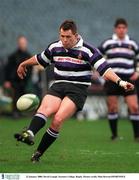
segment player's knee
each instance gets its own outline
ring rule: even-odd
[[[132,104],[129,109],[130,111],[130,113],[139,113],[139,108],[138,104]]]
[[[114,113],[118,112],[118,107],[114,105],[110,105],[112,106],[108,106],[108,110],[110,113]]]
[[[38,112],[45,115],[47,117],[49,117],[53,112],[52,108],[46,107],[42,105],[38,108],[37,112]]]
[[[53,129],[58,130],[59,130],[62,125],[63,121],[62,117],[60,115],[56,114],[54,117],[53,122],[52,120],[52,125]]]
[[[107,102],[108,110],[110,113],[114,113],[118,111],[118,108],[117,103],[110,101]]]

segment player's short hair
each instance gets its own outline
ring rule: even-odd
[[[76,23],[72,20],[66,20],[61,24],[59,29],[63,29],[64,31],[69,30],[71,30],[73,34],[76,34],[77,32],[77,28]]]
[[[114,26],[115,28],[119,25],[121,24],[126,26],[127,28],[128,24],[127,21],[123,18],[119,18],[117,19],[116,20]]]

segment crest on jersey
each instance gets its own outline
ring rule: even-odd
[[[82,52],[80,50],[78,57],[78,59],[82,59]]]

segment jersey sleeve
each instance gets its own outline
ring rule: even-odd
[[[137,62],[139,63],[139,44],[137,44],[136,51],[135,50],[136,56],[137,57],[135,57]]]
[[[50,65],[52,61],[51,62],[52,58],[52,53],[50,49],[49,50],[49,45],[48,48],[44,50],[44,51],[40,53],[35,55],[37,62],[45,68]]]
[[[99,51],[98,49],[94,48],[93,51],[94,51],[92,56],[90,58],[90,62],[93,67],[98,71],[101,76],[103,76],[105,72],[109,69],[110,69],[110,67],[105,59]]]
[[[134,65],[134,67],[137,73],[138,72],[139,74],[139,44],[137,44],[136,53]]]

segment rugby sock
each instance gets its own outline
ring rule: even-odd
[[[132,125],[134,134],[134,138],[135,138],[139,137],[139,114],[130,114],[129,118],[130,118]]]
[[[56,140],[59,134],[59,132],[57,132],[51,128],[48,128],[48,129],[43,136],[41,141],[37,149],[37,151],[41,153],[41,156],[46,150],[47,149],[48,149],[51,144]]]
[[[109,113],[108,116],[109,124],[112,134],[113,137],[117,137],[117,133],[118,119],[118,113]]]
[[[46,116],[40,113],[37,113],[33,118],[28,128],[28,131],[31,135],[30,131],[31,132],[35,135],[45,124],[47,120]]]

